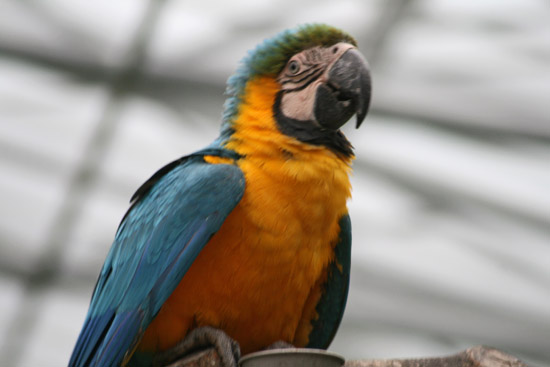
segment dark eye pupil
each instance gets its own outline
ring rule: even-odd
[[[298,62],[294,61],[291,61],[289,65],[289,71],[293,74],[297,73],[299,70],[299,66]]]

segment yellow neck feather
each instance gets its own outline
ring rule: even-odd
[[[233,123],[234,132],[230,140],[226,143],[226,147],[250,159],[256,158],[269,160],[276,159],[281,159],[286,161],[305,162],[312,164],[316,162],[326,165],[331,169],[343,169],[347,173],[354,157],[344,157],[338,156],[329,149],[323,146],[304,143],[293,137],[281,133],[273,116],[273,107],[277,93],[281,87],[273,77],[257,77],[246,84],[244,96]]]

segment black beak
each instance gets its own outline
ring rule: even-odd
[[[327,82],[319,86],[317,90],[314,110],[315,118],[320,125],[328,129],[337,130],[342,126],[355,114],[357,115],[356,129],[360,126],[368,111],[371,97],[371,79],[368,64],[364,57],[356,49],[352,48],[345,52],[333,65],[329,71]]]

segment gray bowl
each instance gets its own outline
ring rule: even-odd
[[[275,349],[257,352],[248,354],[242,357],[239,362],[240,367],[302,367],[340,367],[344,365],[345,359],[341,356],[337,354],[318,349],[296,348],[286,348],[284,349]]]

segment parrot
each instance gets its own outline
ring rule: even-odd
[[[354,157],[353,147],[340,128],[355,115],[357,129],[366,117],[371,99],[371,79],[368,62],[359,51],[355,39],[347,33],[330,25],[314,23],[296,26],[263,41],[245,56],[227,83],[219,136],[208,146],[165,165],[140,186],[131,199],[129,208],[119,225],[93,291],[87,315],[69,361],[69,367],[109,366],[163,366],[159,358],[180,345],[210,344],[218,348],[224,365],[235,367],[240,355],[266,349],[279,342],[296,347],[326,349],[334,337],[343,316],[349,288],[351,256],[351,224],[347,207],[351,194],[350,176]]]

